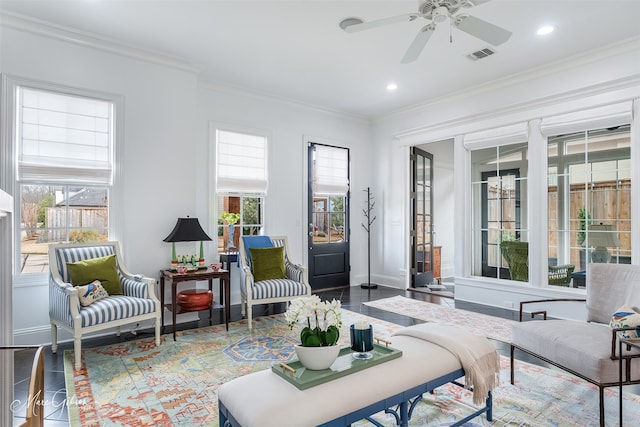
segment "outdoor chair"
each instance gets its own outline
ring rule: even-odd
[[[287,237],[283,236],[242,236],[240,243],[239,258],[241,270],[241,312],[244,318],[246,306],[246,316],[249,329],[252,330],[252,309],[253,305],[286,302],[298,297],[311,295],[311,288],[307,280],[307,271],[305,267],[291,263],[289,255]]]
[[[118,337],[121,325],[140,323],[147,320],[153,320],[155,327],[155,343],[160,346],[161,320],[161,307],[155,291],[156,279],[130,274],[124,265],[118,242],[95,242],[91,243],[73,243],[53,244],[49,245],[49,265],[50,269],[49,290],[49,311],[52,339],[52,352],[57,353],[57,328],[60,327],[72,333],[74,341],[75,367],[81,368],[81,339],[84,334],[115,328]],[[106,292],[90,293],[94,278],[105,283],[109,282],[113,289]]]
[[[640,384],[640,350],[632,348],[623,349],[623,360],[620,361],[618,351],[618,331],[633,330],[630,334],[635,334],[635,325],[631,326],[627,320],[614,319],[613,315],[630,307],[638,313],[640,306],[640,266],[636,265],[595,263],[590,263],[587,270],[586,299],[555,299],[524,301],[520,303],[520,323],[513,324],[512,341],[510,347],[511,381],[514,385],[514,349],[520,350],[564,370],[597,386],[599,390],[600,425],[605,426],[604,405],[604,388],[619,385],[619,376],[620,362],[624,368],[623,385]],[[524,307],[546,303],[553,302],[575,302],[586,303],[587,321],[573,320],[546,320],[546,311],[532,311],[530,316],[543,315],[545,320],[522,321]],[[626,327],[617,327],[624,323]],[[613,318],[614,322],[609,326]]]
[[[507,262],[511,280],[522,281],[528,281],[528,242],[514,241],[503,241],[500,245],[502,255]],[[548,265],[548,284],[553,285],[568,286],[571,282],[571,275],[576,267],[572,264],[567,264],[563,265]]]

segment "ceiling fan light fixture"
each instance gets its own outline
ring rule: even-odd
[[[445,22],[449,15],[449,10],[444,6],[440,6],[433,11],[433,16],[432,20],[437,23],[440,23]]]
[[[351,25],[362,24],[364,21],[362,19],[355,17],[348,17],[341,20],[339,24],[340,28],[346,31],[348,27],[353,26]]]

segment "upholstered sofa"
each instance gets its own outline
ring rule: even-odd
[[[520,308],[521,321],[524,308],[531,307],[531,316],[542,314],[546,318],[546,310],[541,310],[541,304],[563,301],[566,305],[570,301],[586,303],[587,321],[570,320],[534,320],[514,324],[513,329],[510,355],[511,365],[511,383],[514,384],[514,350],[523,351],[596,385],[599,389],[600,425],[605,426],[604,411],[604,388],[619,385],[619,362],[617,332],[623,329],[629,329],[631,334],[635,334],[635,328],[613,328],[609,326],[614,313],[618,312],[623,306],[630,306],[637,312],[640,307],[640,266],[620,264],[600,264],[594,263],[588,265],[586,286],[587,294],[586,299],[565,299],[526,301],[522,302]],[[624,375],[623,384],[640,384],[640,351],[634,348],[623,348]]]

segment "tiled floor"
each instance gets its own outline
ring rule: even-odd
[[[423,322],[412,318],[376,309],[362,304],[364,302],[400,295],[435,303],[510,319],[517,319],[518,313],[510,310],[454,301],[454,299],[425,293],[406,291],[380,286],[375,289],[366,289],[355,287],[323,291],[319,294],[322,299],[340,299],[344,308],[356,312],[405,326]],[[45,348],[45,385],[46,389],[45,426],[68,426],[63,361],[64,350],[73,348],[72,342],[59,344],[57,353],[52,355],[50,347]],[[24,402],[26,399],[33,352],[26,351],[15,354],[15,399]],[[116,342],[136,339],[143,335],[151,335],[154,331],[148,330],[134,335],[130,333],[124,334],[120,337],[110,336],[83,340],[83,347],[96,347]],[[254,307],[254,316],[278,313],[282,311],[284,304]],[[179,325],[177,329],[187,329],[209,325],[206,311],[202,321]],[[231,306],[231,321],[241,320],[240,306]],[[509,346],[495,341],[499,352],[508,356]],[[25,420],[18,415],[25,414],[24,410],[15,414],[14,425],[18,425]],[[222,314],[219,309],[214,315],[214,323],[222,323]],[[536,363],[539,361],[526,359],[530,362]],[[166,328],[165,333],[169,332],[170,328]]]

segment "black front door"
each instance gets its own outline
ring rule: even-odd
[[[309,282],[313,290],[350,286],[349,237],[349,198],[348,179],[349,149],[334,147],[310,142],[308,148],[308,262],[308,272]]]

